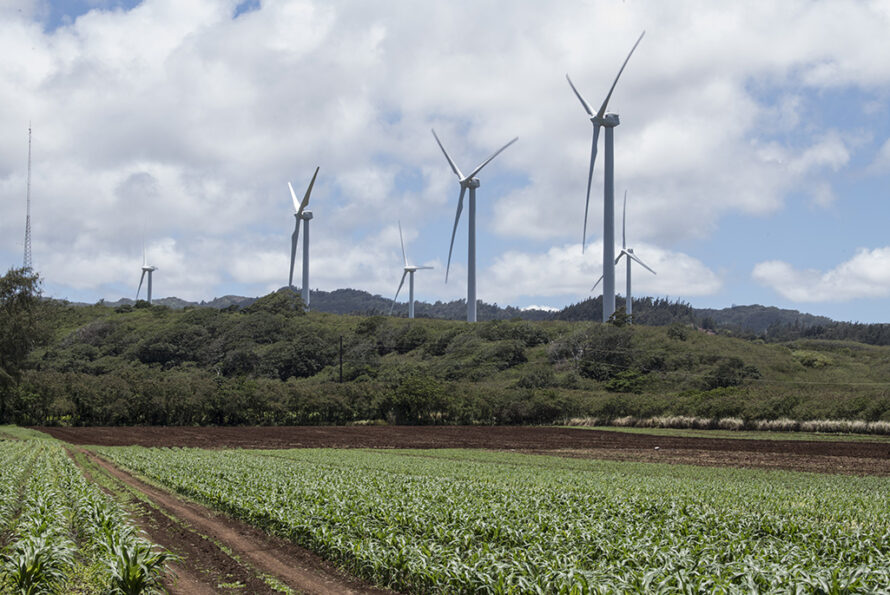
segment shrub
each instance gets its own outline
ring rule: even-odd
[[[521,388],[532,389],[552,387],[556,381],[555,375],[551,367],[536,367],[524,373],[517,382],[517,386]]]
[[[605,384],[605,389],[611,392],[634,393],[641,393],[645,383],[645,378],[641,372],[633,370],[624,370],[613,375]]]
[[[675,323],[670,326],[667,331],[667,336],[673,340],[682,341],[686,341],[688,337],[688,329],[684,324]]]
[[[821,368],[829,366],[833,363],[831,357],[824,353],[806,350],[794,350],[792,353],[792,357],[802,365],[809,368]]]

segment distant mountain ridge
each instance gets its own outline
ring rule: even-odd
[[[757,305],[734,306],[721,309],[695,308],[684,302],[674,302],[661,298],[634,298],[634,321],[640,324],[663,326],[677,323],[690,324],[716,329],[723,328],[748,333],[761,334],[778,327],[791,327],[802,329],[825,327],[841,324],[829,318],[777,307]],[[513,319],[534,320],[600,320],[602,316],[602,297],[593,297],[556,311],[531,308],[526,309],[479,302],[478,317],[480,321]],[[388,315],[392,307],[392,299],[360,290],[347,288],[330,291],[315,290],[311,292],[311,306],[313,310],[338,314],[369,315]],[[192,302],[173,297],[155,299],[153,304],[178,309],[189,307],[202,307],[219,309],[248,307],[259,298],[227,295],[209,301]],[[415,302],[416,317],[461,320],[466,316],[466,300],[456,300],[448,302]],[[123,298],[115,302],[106,302],[107,306],[116,307],[135,304],[135,300]],[[407,306],[401,301],[392,309],[395,316],[406,316]],[[624,306],[624,299],[618,296],[616,304],[620,311]],[[278,291],[287,291],[286,286]]]

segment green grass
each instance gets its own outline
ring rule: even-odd
[[[587,429],[625,433],[661,436],[670,436],[700,438],[720,438],[746,440],[781,440],[804,441],[855,442],[871,442],[890,443],[890,436],[828,433],[796,432],[741,431],[716,429],[712,430],[661,428],[648,428],[605,426],[562,426],[577,429]]]
[[[53,441],[56,439],[45,433],[35,430],[14,425],[0,425],[0,438],[14,439],[19,440],[27,440],[32,439],[49,440]]]
[[[179,493],[315,550],[348,570],[378,584],[405,591],[469,593],[550,592],[876,592],[890,584],[890,478],[835,476],[803,473],[584,460],[471,450],[363,450],[214,451],[128,447],[97,449],[116,463],[160,482]]]

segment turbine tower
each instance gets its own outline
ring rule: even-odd
[[[464,176],[445,149],[434,130],[432,131],[437,143],[444,154],[452,170],[458,178],[461,190],[459,197],[449,252],[448,263],[446,270],[446,284],[448,279],[448,275],[455,236],[463,205],[463,200],[467,189],[469,188],[468,217],[468,271],[467,294],[467,322],[476,322],[476,246],[475,242],[476,228],[476,190],[480,185],[480,181],[475,177],[482,169],[486,165],[508,147],[518,140],[518,137],[514,138],[480,164],[469,175]]]
[[[310,302],[309,281],[309,222],[313,217],[312,212],[307,209],[310,197],[319,169],[317,167],[302,201],[298,201],[292,185],[288,181],[288,186],[292,198],[295,211],[295,229],[292,235],[290,270],[288,286],[293,289],[293,274],[297,247],[299,238],[301,220],[304,227],[303,242],[302,285],[301,297],[308,311]]]
[[[147,273],[148,277],[147,286],[147,301],[150,305],[152,302],[152,273],[158,268],[147,264],[144,241],[143,242],[143,264],[141,268],[142,273],[137,291],[136,298],[137,302],[141,287]]]
[[[31,218],[30,211],[31,199],[30,195],[31,181],[31,125],[29,121],[28,165],[27,184],[26,229],[25,227],[24,249],[23,268],[30,270],[32,266],[31,237]]]
[[[586,232],[592,176],[596,157],[600,126],[605,128],[604,212],[603,255],[603,322],[607,321],[615,310],[614,225],[614,141],[613,136],[614,128],[620,123],[618,114],[606,112],[608,103],[620,77],[630,58],[645,34],[644,30],[630,51],[599,110],[595,113],[578,91],[567,74],[566,77],[572,89],[584,107],[593,125],[593,136],[584,217],[582,243],[582,253],[586,244]]]
[[[414,273],[418,270],[422,270],[433,269],[433,267],[427,266],[423,266],[409,265],[404,245],[401,226],[399,220],[399,225],[400,241],[403,255],[404,265],[402,277],[391,306],[390,315],[392,314],[397,298],[405,280],[406,276],[410,275],[409,280],[409,292],[408,315],[410,319],[414,319]]]
[[[625,190],[623,210],[622,243],[622,248],[618,256],[615,260],[615,265],[617,265],[622,257],[626,257],[626,303],[625,310],[628,317],[628,323],[632,323],[632,293],[631,270],[631,260],[635,261],[653,274],[657,273],[634,254],[633,248],[626,248],[626,200],[627,194]],[[593,291],[603,276],[601,276],[594,285],[591,291]]]

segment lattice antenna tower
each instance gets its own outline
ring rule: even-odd
[[[24,245],[24,256],[23,267],[27,269],[32,269],[31,232],[31,218],[30,211],[31,199],[30,195],[31,183],[31,124],[29,121],[29,134],[28,157],[27,192],[27,199],[26,222]]]

